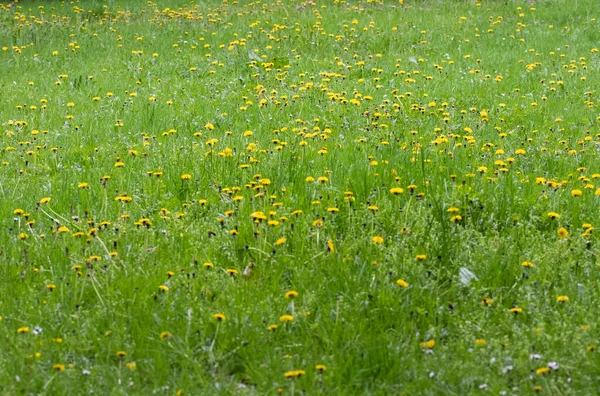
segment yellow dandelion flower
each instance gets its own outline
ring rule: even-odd
[[[224,314],[220,313],[217,313],[213,315],[213,318],[217,320],[217,322],[221,322],[226,320],[226,318]]]
[[[407,282],[401,279],[398,279],[396,282],[399,286],[403,288],[407,288],[409,286]]]
[[[384,238],[380,236],[374,236],[373,238],[372,236],[372,241],[377,244],[382,244],[384,242]]]
[[[557,297],[557,302],[564,303],[568,302],[569,301],[569,297],[565,295],[562,295]]]

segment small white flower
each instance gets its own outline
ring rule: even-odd
[[[537,360],[541,359],[541,355],[537,354],[531,354],[530,356],[530,360]]]
[[[558,370],[559,368],[559,364],[556,362],[550,362],[546,365],[551,369],[554,370]]]
[[[38,335],[42,333],[43,331],[43,329],[41,327],[37,326],[36,325],[32,331],[32,332],[34,335]]]
[[[429,378],[431,378],[435,377],[436,373],[435,375],[435,372],[431,371],[429,374]]]
[[[85,375],[90,375],[91,373],[89,370],[85,369],[83,371],[82,369],[82,374]]]
[[[502,373],[505,374],[513,370],[513,366],[512,365],[508,365],[503,368]]]
[[[483,389],[482,390],[487,388],[487,384],[481,384],[480,386],[479,384],[479,389]]]

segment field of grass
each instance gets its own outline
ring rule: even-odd
[[[600,390],[600,358],[595,350],[600,332],[599,241],[594,229],[600,223],[600,52],[600,4],[597,0],[493,1],[255,0],[145,1],[37,1],[0,3],[0,394],[384,394],[597,394]]]

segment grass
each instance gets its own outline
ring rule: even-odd
[[[22,1],[0,5],[0,123],[0,263],[0,392],[8,394],[149,394],[449,394],[494,393],[593,394],[599,392],[598,324],[598,239],[594,231],[600,207],[598,78],[600,30],[598,1],[385,1],[249,1],[81,2]]]

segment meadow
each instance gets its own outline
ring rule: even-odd
[[[372,394],[595,394],[600,393],[598,236],[594,230],[600,214],[600,74],[600,3],[596,0],[497,1],[487,0],[340,0],[62,1],[18,1],[0,5],[0,394],[283,394],[287,395]]]

